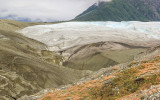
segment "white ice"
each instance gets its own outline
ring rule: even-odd
[[[69,48],[74,46],[92,43],[106,41],[111,41],[127,43],[138,44],[145,45],[149,45],[149,43],[158,42],[159,42],[160,38],[160,22],[140,22],[135,21],[131,22],[68,22],[56,24],[48,25],[41,25],[31,26],[23,29],[19,31],[19,32],[28,37],[40,41],[44,43],[48,46],[50,50],[56,51]]]

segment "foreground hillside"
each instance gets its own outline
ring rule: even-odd
[[[42,23],[24,23],[15,21],[7,20],[0,20],[0,29],[1,27],[0,34],[0,100],[15,100],[26,95],[31,95],[36,93],[42,90],[43,89],[56,87],[74,82],[81,78],[88,73],[86,72],[88,71],[80,71],[67,68],[60,66],[60,63],[62,59],[62,57],[56,53],[47,50],[47,46],[43,43],[37,41],[26,37],[16,32],[14,32],[18,30],[31,25],[44,24]]]
[[[160,88],[160,56],[156,56],[147,60],[139,61],[134,61],[130,63],[126,67],[120,65],[114,66],[110,68],[100,70],[98,74],[98,72],[93,74],[92,78],[88,79],[88,78],[74,85],[67,85],[69,86],[63,88],[50,90],[47,94],[40,99],[38,100],[116,100],[114,99],[121,100],[159,100],[160,98],[160,92],[159,94]]]
[[[77,16],[74,20],[79,21],[134,21],[132,20],[141,21],[159,21],[160,19],[160,1],[158,0],[113,0],[110,2],[103,2],[106,0],[99,2],[99,5],[95,4],[90,7],[85,11],[81,14]]]

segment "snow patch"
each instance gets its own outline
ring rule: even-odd
[[[97,6],[99,6],[100,2],[111,2],[113,0],[96,0],[98,1],[94,4]]]
[[[0,34],[0,39],[9,40],[11,39],[5,36]]]

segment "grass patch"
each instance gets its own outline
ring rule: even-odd
[[[51,100],[51,96],[50,98],[49,96],[42,99],[43,100]]]
[[[160,72],[159,74],[149,75],[151,76],[146,76],[141,78],[137,78],[136,75],[137,71],[133,68],[132,69],[128,69],[120,73],[117,78],[116,78],[112,81],[109,83],[103,85],[102,88],[96,88],[92,90],[91,94],[93,99],[109,100],[113,100],[123,97],[123,96],[131,94],[137,91],[144,86],[146,86],[148,83],[151,87],[151,85],[156,85],[160,83]]]

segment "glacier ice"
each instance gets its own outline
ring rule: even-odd
[[[141,46],[146,45],[150,45],[154,43],[159,43],[160,39],[160,22],[146,22],[130,21],[114,22],[109,21],[105,22],[66,22],[57,24],[45,25],[39,25],[27,27],[18,32],[30,38],[40,41],[44,43],[48,46],[50,50],[56,51],[69,48],[74,46],[87,44],[92,43],[105,41],[109,41],[127,43],[141,45]]]

